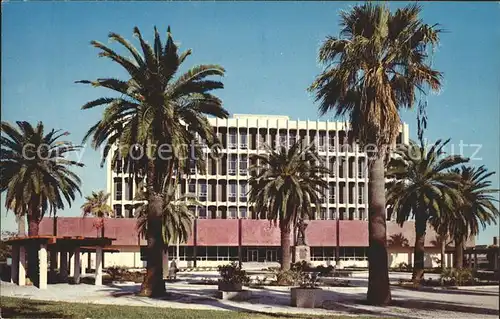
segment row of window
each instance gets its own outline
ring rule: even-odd
[[[222,207],[209,206],[208,208],[203,206],[192,206],[189,208],[194,216],[199,219],[236,219],[240,218],[245,219],[266,219],[268,217],[253,211],[252,207],[246,207],[242,206],[238,207],[234,206]],[[317,211],[313,212],[313,216],[309,218],[313,220],[334,220],[338,218],[341,220],[366,220],[367,218],[365,208],[358,208],[357,210],[354,208],[339,208],[339,213],[337,214],[336,208],[328,208],[322,207]],[[125,205],[115,204],[113,207],[116,218],[131,218],[135,217],[134,213],[134,209],[132,205]]]
[[[204,261],[235,261],[239,259],[239,248],[236,246],[200,246],[196,247],[190,246],[179,246],[178,255],[176,246],[169,246],[169,256],[174,256],[183,261],[193,260]],[[281,247],[253,247],[243,246],[241,248],[242,262],[279,262],[281,255]],[[339,256],[340,260],[353,258],[363,260],[367,258],[367,247],[339,247]],[[336,247],[310,247],[311,256],[311,260],[335,260],[335,253]],[[145,258],[146,250],[141,247],[141,259]]]
[[[258,161],[250,158],[246,155],[242,154],[231,154],[227,155],[225,154],[220,158],[207,157],[206,162],[206,175],[212,175],[247,176],[249,173],[249,167],[250,165],[258,167],[262,164]],[[339,157],[338,161],[336,157],[332,157],[328,158],[320,155],[320,159],[325,166],[330,170],[330,176],[335,178],[337,170],[340,178],[348,177],[349,178],[355,178],[354,174],[357,164],[357,172],[358,178],[365,178],[367,170],[364,157],[359,157],[356,165],[355,157]],[[202,173],[200,170],[196,168],[196,161],[191,159],[188,173],[192,175]],[[115,168],[115,173],[120,173],[124,170],[123,167],[122,161],[117,161]]]
[[[208,201],[247,202],[248,198],[248,183],[245,181],[235,182],[237,181],[229,181],[227,183],[216,183],[216,181],[199,181],[190,180],[186,187],[183,183],[180,186],[180,195],[191,195],[196,197],[199,201],[204,202]],[[132,184],[127,178],[126,183],[122,184],[119,178],[115,180],[114,193],[114,200],[118,201],[125,200],[133,200]],[[339,183],[339,203],[343,204],[346,202],[350,204],[354,204],[355,192],[355,183],[348,183],[349,187],[344,183]],[[322,204],[328,203],[332,204],[336,203],[336,183],[329,183],[329,189],[324,189],[323,194],[320,198]],[[366,202],[365,193],[365,183],[358,183],[357,192],[358,203],[362,204]],[[125,191],[122,190],[124,185]]]

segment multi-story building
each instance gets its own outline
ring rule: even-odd
[[[290,120],[288,116],[248,115],[236,115],[227,119],[209,118],[210,122],[221,143],[222,150],[217,157],[207,156],[205,173],[201,174],[193,164],[189,171],[190,175],[180,181],[179,194],[192,194],[201,205],[190,207],[196,217],[191,238],[186,242],[170,247],[169,255],[177,257],[181,265],[216,265],[241,258],[243,262],[277,262],[280,256],[280,240],[279,229],[253,210],[248,203],[248,180],[250,176],[249,167],[258,164],[252,158],[252,154],[262,154],[268,152],[268,147],[275,148],[281,145],[287,147],[299,139],[315,146],[322,161],[332,171],[325,178],[329,186],[324,192],[320,209],[308,222],[306,233],[307,244],[311,247],[311,261],[317,264],[334,264],[337,246],[341,265],[367,266],[368,230],[367,226],[368,186],[367,162],[366,153],[350,139],[349,125],[343,122]],[[109,201],[115,212],[116,220],[106,220],[105,234],[118,238],[114,246],[121,251],[106,259],[109,263],[137,267],[140,263],[140,246],[145,244],[144,239],[140,239],[134,226],[134,201],[136,190],[133,182],[119,162],[112,171],[110,161],[107,161],[107,190],[111,195]],[[403,238],[412,246],[414,240],[414,226],[410,221],[402,228],[389,220],[388,225],[388,237]],[[395,265],[401,262],[412,263],[411,247],[404,244],[390,247],[389,263]],[[409,132],[407,124],[403,124],[396,143],[409,143]],[[440,249],[431,244],[435,236],[430,230],[426,243],[436,254]],[[434,257],[428,257],[428,264],[435,264]],[[80,225],[82,231],[89,227]],[[449,255],[447,263],[452,263]]]

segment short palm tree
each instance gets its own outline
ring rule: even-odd
[[[28,235],[33,236],[38,235],[40,221],[47,212],[54,214],[65,207],[64,201],[70,206],[80,191],[80,178],[70,169],[75,166],[80,167],[84,164],[66,158],[69,153],[76,152],[81,147],[72,144],[71,142],[58,140],[70,133],[52,129],[48,132],[44,131],[44,124],[40,121],[35,127],[24,121],[17,121],[17,128],[9,123],[1,121],[1,164],[0,171],[1,175],[0,192],[6,192],[5,206],[17,214],[26,214],[28,221]]]
[[[176,242],[183,243],[187,242],[192,231],[194,216],[188,207],[200,205],[193,197],[187,196],[176,197],[176,189],[172,184],[164,193],[164,204],[162,218],[162,230],[164,249],[167,255],[167,263],[168,261],[168,247]],[[148,227],[147,218],[148,205],[146,201],[135,205],[135,215],[137,218],[137,228],[142,237],[147,238],[148,234],[147,227]],[[141,192],[136,196],[135,200],[141,201],[147,198],[147,194]],[[168,269],[168,265],[163,265],[164,269]]]
[[[173,182],[173,177],[181,174],[186,166],[186,158],[192,158],[192,142],[200,139],[214,150],[213,145],[217,144],[217,139],[206,115],[225,118],[229,115],[222,105],[222,101],[210,92],[224,87],[220,81],[207,79],[212,76],[223,76],[225,71],[218,65],[197,65],[176,77],[178,69],[190,54],[190,49],[179,55],[177,46],[174,42],[169,27],[167,31],[167,41],[163,45],[158,32],[155,27],[153,45],[147,44],[136,26],[134,33],[140,43],[142,54],[131,44],[121,36],[115,33],[109,33],[109,39],[118,43],[131,55],[131,59],[121,55],[102,43],[93,40],[91,44],[99,50],[99,56],[108,58],[123,68],[128,76],[124,79],[103,78],[92,81],[80,81],[78,82],[108,89],[113,93],[111,97],[103,97],[86,103],[81,109],[88,109],[98,106],[105,106],[103,117],[95,125],[90,128],[84,140],[92,136],[92,144],[95,149],[104,146],[103,163],[112,148],[118,146],[118,151],[112,159],[112,167],[121,156],[130,173],[139,180],[145,176],[148,198],[147,274],[141,289],[141,294],[147,296],[162,295],[165,291],[162,276],[162,261],[161,254],[163,249],[162,226],[164,199],[163,193],[167,185]],[[200,148],[195,147],[195,165],[203,172],[204,162],[200,155]]]
[[[467,239],[478,234],[480,229],[492,224],[496,225],[498,217],[500,216],[498,207],[494,205],[499,201],[493,196],[500,190],[492,188],[492,182],[488,179],[496,172],[489,172],[484,166],[476,167],[472,167],[463,165],[459,168],[453,169],[453,172],[460,175],[461,181],[459,188],[464,200],[461,205],[456,208],[457,212],[456,217],[447,223],[448,229],[455,242],[455,268],[463,268],[463,254],[464,244]]]
[[[414,4],[398,9],[393,14],[386,5],[366,3],[354,6],[350,11],[341,12],[340,37],[328,36],[319,51],[319,62],[324,65],[324,71],[316,79],[309,89],[315,93],[321,115],[333,110],[337,117],[349,117],[354,137],[362,146],[376,147],[376,151],[370,154],[369,161],[369,267],[368,301],[372,304],[388,304],[391,300],[389,284],[386,242],[386,216],[384,162],[389,146],[395,143],[401,124],[399,109],[410,108],[415,104],[418,92],[425,92],[426,86],[437,91],[440,87],[441,73],[432,69],[427,61],[429,50],[439,42],[439,29],[424,23],[420,17],[421,7]]]
[[[455,218],[455,212],[452,211],[448,212],[444,211],[440,216],[431,216],[429,219],[429,223],[433,228],[437,234],[436,238],[432,243],[435,247],[440,246],[440,267],[443,272],[446,268],[445,264],[446,254],[446,249],[452,242],[449,232],[448,227],[450,222],[449,219]]]
[[[83,211],[83,216],[91,216],[100,218],[100,222],[96,226],[97,231],[101,230],[101,236],[104,237],[104,218],[109,217],[114,217],[114,213],[113,209],[109,206],[107,202],[110,196],[110,194],[102,190],[97,192],[93,192],[90,196],[85,197],[86,202],[80,207]]]
[[[291,262],[290,246],[292,226],[296,224],[299,217],[311,216],[314,212],[313,205],[319,210],[323,190],[329,186],[324,179],[325,174],[329,174],[329,170],[318,160],[318,156],[315,150],[303,146],[302,142],[298,141],[288,149],[283,147],[277,150],[269,150],[268,154],[262,155],[253,155],[252,157],[256,164],[251,167],[253,171],[258,170],[257,174],[251,176],[249,180],[250,189],[249,194],[249,202],[254,208],[255,212],[264,217],[279,224],[281,235],[281,245],[282,251],[281,266],[282,270],[289,270]]]
[[[458,187],[461,179],[458,175],[447,171],[454,166],[469,160],[457,155],[444,156],[443,148],[448,144],[449,140],[444,141],[438,140],[428,150],[421,141],[420,146],[411,140],[410,145],[404,145],[396,149],[394,158],[390,162],[386,176],[392,180],[387,183],[387,204],[391,206],[397,221],[401,225],[411,217],[415,218],[415,235],[413,278],[415,282],[419,282],[423,276],[424,270],[425,236],[428,222],[431,217],[438,218],[452,211],[454,206],[462,200]]]

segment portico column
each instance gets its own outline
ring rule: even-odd
[[[69,277],[74,277],[75,272],[74,263],[74,251],[69,251],[68,254],[69,273]]]
[[[54,248],[50,251],[50,278],[53,278],[50,280],[54,280],[56,272],[58,261],[58,251],[56,247],[52,247]]]
[[[19,248],[19,253],[18,272],[18,285],[21,286],[25,286],[26,282],[26,251],[25,247],[21,245]]]
[[[68,252],[64,250],[63,249],[60,253],[60,273],[61,279],[63,282],[67,282],[68,278]]]
[[[478,269],[478,259],[477,252],[475,249],[474,254],[474,269]]]
[[[12,258],[11,265],[11,282],[17,284],[19,284],[18,278],[19,266],[19,246],[15,245],[12,245],[11,260]]]
[[[39,289],[47,289],[47,273],[48,269],[47,260],[48,257],[47,252],[47,245],[45,244],[41,244],[38,251],[39,263]]]
[[[103,268],[102,261],[103,249],[101,246],[97,246],[96,249],[96,260],[95,279],[95,285],[102,285],[102,266]]]
[[[76,247],[74,251],[74,258],[73,256],[74,262],[74,267],[73,265],[74,270],[74,274],[73,276],[75,285],[80,283],[81,268],[80,255],[80,247]]]

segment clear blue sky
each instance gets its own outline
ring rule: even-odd
[[[179,2],[175,3],[111,2],[2,2],[2,120],[13,121],[18,120],[43,121],[47,126],[71,131],[70,140],[80,142],[85,132],[99,117],[102,110],[81,111],[80,106],[87,101],[104,95],[105,91],[75,84],[74,80],[121,76],[121,70],[111,62],[97,57],[97,50],[89,45],[89,41],[98,40],[107,43],[107,32],[114,31],[137,43],[132,36],[132,28],[137,25],[151,42],[155,24],[165,36],[167,26],[171,25],[174,38],[185,49],[192,48],[193,54],[186,64],[216,63],[226,67],[225,89],[218,93],[230,113],[286,114],[295,119],[317,119],[318,113],[312,98],[306,89],[320,71],[316,62],[319,45],[326,35],[338,35],[338,14],[340,9],[347,9],[355,3],[329,2],[289,2],[275,3],[253,2]],[[473,165],[485,165],[492,170],[499,171],[500,36],[500,4],[496,2],[484,3],[467,2],[449,3],[431,3],[425,2],[422,16],[427,23],[441,23],[449,32],[442,35],[441,44],[434,57],[434,66],[444,73],[445,79],[442,92],[429,98],[429,125],[427,136],[432,140],[451,137],[457,153],[460,143],[482,145]],[[83,194],[106,187],[106,170],[99,167],[99,153],[87,148],[82,158],[87,167],[77,170],[83,179]],[[79,198],[71,208],[59,213],[60,216],[78,216],[83,199]],[[490,243],[498,228],[493,226],[479,236],[479,243]],[[409,125],[413,137],[416,131],[415,112],[406,112],[402,117]],[[14,229],[13,217],[6,214],[2,204],[2,229]],[[464,147],[464,155],[470,156],[476,147]],[[498,189],[499,179],[497,174],[493,181]],[[405,4],[398,2],[390,4],[392,8]]]

